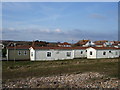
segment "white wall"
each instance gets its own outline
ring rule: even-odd
[[[119,51],[119,58],[120,56],[120,49]]]
[[[96,44],[91,41],[89,43],[89,41],[84,45],[82,46],[85,47],[86,47],[95,45]]]
[[[96,58],[96,50],[93,48],[87,48],[87,57],[88,59],[92,59]],[[90,52],[92,52],[92,55],[90,55]]]
[[[97,47],[103,47],[103,45],[94,45]]]
[[[9,57],[9,55],[8,57],[9,53],[8,48],[6,53],[8,54],[6,54],[7,58],[8,61]]]
[[[113,50],[97,50],[93,48],[88,48],[87,51],[87,58],[89,59],[102,58],[114,58],[119,57],[120,53],[119,50],[115,50],[111,49]],[[103,53],[106,52],[106,54],[104,56]],[[90,55],[90,52],[92,52],[92,55]],[[110,53],[109,51],[110,51],[112,52]],[[117,54],[116,55],[116,53],[117,53]]]
[[[120,53],[120,50],[97,50],[93,48],[89,47],[91,48],[83,49],[79,50],[81,49],[72,50],[61,50],[57,49],[53,50],[55,49],[45,50],[38,50],[30,49],[30,57],[31,61],[47,60],[55,60],[70,59],[76,58],[87,57],[89,59],[104,58],[112,58],[119,57]],[[47,52],[51,52],[51,57],[47,57]],[[67,56],[67,52],[71,52],[71,56],[69,57]],[[106,55],[103,55],[103,52],[106,52]],[[33,56],[31,56],[31,52],[33,52]],[[90,55],[90,52],[92,52],[92,55]],[[81,52],[81,51],[83,51],[82,55]],[[111,51],[111,53],[108,52]],[[117,56],[116,54],[117,51]],[[86,51],[87,49],[87,53]]]
[[[55,50],[57,49],[53,50],[55,49],[52,49],[48,50],[35,50],[35,60],[55,60],[68,59],[73,59],[74,57],[74,50]],[[51,52],[51,57],[47,57],[47,52]],[[67,56],[67,52],[71,52],[71,56],[69,57]]]
[[[87,57],[87,54],[86,49],[82,49],[80,50],[79,48],[78,50],[74,50],[74,58],[80,58]],[[80,53],[83,52],[82,54]]]
[[[32,48],[30,48],[30,58],[31,61],[35,61],[35,50]],[[32,52],[33,54],[33,56],[31,56]]]
[[[112,58],[119,57],[119,50],[102,50],[97,50],[97,57],[95,58]],[[103,56],[103,52],[106,52],[105,56],[104,54]],[[109,51],[110,51],[112,52],[110,53]],[[116,53],[117,53],[117,54],[116,55]]]

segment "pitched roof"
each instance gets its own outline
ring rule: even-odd
[[[103,45],[103,43],[95,43],[95,45]]]
[[[86,49],[88,47],[31,47],[34,49],[44,49],[42,50],[47,49]]]
[[[106,40],[100,40],[98,41],[93,42],[95,43],[104,43],[109,41]]]
[[[72,45],[70,43],[64,42],[65,43],[61,43],[58,45]]]
[[[109,50],[116,49],[120,49],[120,48],[110,47],[91,47],[98,50]]]
[[[86,49],[90,47],[83,47],[77,46],[79,47],[31,47],[34,49],[40,49],[44,50],[53,49],[64,49],[62,50],[66,49],[70,49],[68,50],[75,49]],[[28,49],[32,46],[19,46],[13,47],[9,46],[9,47],[6,48],[9,49]],[[97,49],[101,50],[99,49],[103,50],[110,49],[110,50],[115,49],[120,49],[120,48],[110,47],[92,47],[92,48]]]
[[[8,46],[7,49],[28,49],[32,46],[19,46],[11,47],[13,46]]]
[[[47,47],[55,47],[56,46],[57,48],[58,44],[56,43],[51,43],[47,44]]]
[[[118,43],[114,43],[111,45],[115,45],[113,46],[118,45]]]
[[[111,41],[111,43],[115,44],[113,43],[118,44],[120,43],[120,41]]]
[[[79,41],[75,44],[84,45],[91,40],[81,40]]]

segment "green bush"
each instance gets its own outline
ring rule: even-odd
[[[6,48],[5,48],[3,49],[2,50],[2,57],[6,57]]]

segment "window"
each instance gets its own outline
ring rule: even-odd
[[[24,51],[24,55],[27,55],[27,51]]]
[[[33,52],[31,52],[31,56],[33,56]]]
[[[51,52],[47,52],[47,57],[51,57]]]
[[[90,51],[90,55],[92,55],[92,51]]]
[[[18,55],[21,55],[21,51],[18,51]]]
[[[83,51],[81,51],[81,54],[83,54]]]
[[[117,56],[117,51],[116,54]]]
[[[87,53],[87,50],[86,51]]]
[[[67,52],[67,57],[70,57],[71,56],[71,52]]]
[[[108,52],[111,53],[111,51]]]
[[[58,51],[57,49],[56,54],[59,54],[59,50]]]
[[[106,55],[106,52],[103,52],[103,55]]]
[[[57,51],[56,54],[59,54],[59,51]]]

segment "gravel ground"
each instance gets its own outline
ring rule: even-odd
[[[57,75],[46,77],[33,77],[31,78],[29,77],[25,79],[24,79],[8,80],[7,82],[3,82],[3,88],[118,88],[118,83],[120,80],[119,80],[115,78],[110,78],[96,72],[87,72],[85,73],[71,74],[67,74]]]

